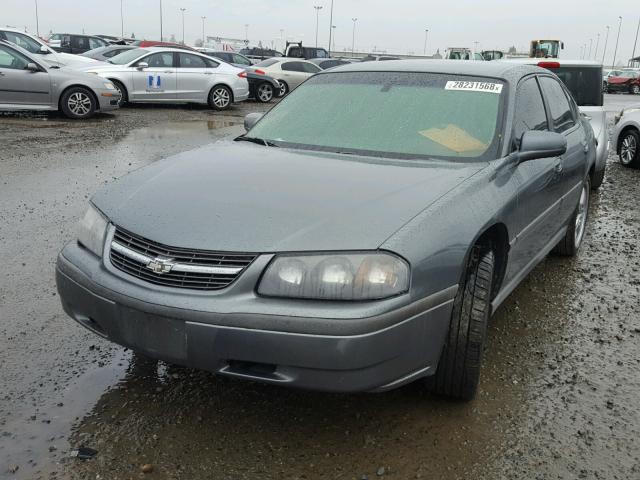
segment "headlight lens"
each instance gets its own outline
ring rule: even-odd
[[[409,286],[409,266],[404,260],[392,254],[379,252],[353,254],[349,253],[339,254],[279,255],[268,266],[259,284],[258,294],[265,296],[295,298],[330,300],[374,300],[388,298],[406,292]]]
[[[104,88],[111,90],[116,90],[115,86],[110,82],[105,82],[104,84]]]
[[[91,204],[78,226],[78,234],[77,239],[80,244],[98,256],[102,256],[105,236],[108,223],[106,218]]]

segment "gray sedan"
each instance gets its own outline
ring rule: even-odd
[[[315,75],[262,117],[254,114],[246,119],[247,134],[230,141],[160,161],[120,179],[94,196],[75,239],[64,247],[57,260],[57,284],[64,310],[83,327],[150,357],[209,370],[221,375],[281,385],[335,391],[385,391],[425,377],[432,392],[469,400],[477,390],[488,318],[530,272],[552,249],[562,255],[576,255],[585,236],[590,188],[589,174],[595,164],[595,139],[587,120],[583,118],[561,81],[546,69],[493,62],[429,61],[355,63]]]
[[[112,83],[96,76],[48,63],[40,58],[36,59],[27,51],[7,42],[0,41],[0,110],[10,111],[27,110],[53,111],[60,110],[69,118],[78,119],[90,118],[97,111],[104,112],[118,108],[120,94]]]

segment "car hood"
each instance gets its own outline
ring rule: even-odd
[[[171,246],[212,250],[254,252],[347,250],[375,249],[422,210],[475,173],[486,167],[486,163],[460,163],[437,161],[384,161],[373,158],[299,151],[234,142],[222,142],[163,160],[123,177],[93,197],[92,202],[115,224],[144,237]]]
[[[65,53],[58,52],[56,55],[56,60],[61,63],[67,66],[74,68],[78,68],[85,67],[93,65],[96,66],[102,63],[94,59],[87,57]]]

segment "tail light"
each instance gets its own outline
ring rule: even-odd
[[[246,71],[241,71],[243,72],[238,73],[238,77],[243,78],[247,78],[248,75],[247,75]]]
[[[560,64],[559,62],[547,61],[542,61],[544,62],[539,62],[537,65],[540,67],[550,69],[556,69],[560,68]]]
[[[254,73],[261,75],[266,75],[266,72],[262,70],[258,69],[256,69],[255,68]]]

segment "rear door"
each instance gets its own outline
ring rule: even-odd
[[[561,167],[563,172],[562,185],[562,192],[563,199],[559,219],[561,225],[565,225],[571,216],[578,202],[583,181],[587,171],[588,154],[590,146],[588,143],[589,139],[580,120],[577,108],[560,82],[553,77],[541,76],[540,81],[542,89],[551,118],[553,131],[563,135],[567,141],[567,151],[562,157]]]
[[[538,253],[546,246],[562,226],[558,218],[560,211],[562,191],[561,158],[543,158],[521,163],[515,167],[513,174],[520,185],[518,200],[517,213],[514,217],[516,238],[510,256],[508,277],[525,269]],[[517,89],[512,138],[512,151],[518,150],[523,134],[530,130],[543,131],[550,130],[548,116],[537,80],[533,75],[522,80]]]
[[[49,106],[51,100],[49,75],[46,71],[33,72],[24,68],[32,61],[15,50],[0,44],[0,105],[20,105],[26,107],[45,108]]]
[[[133,65],[132,79],[133,77],[133,92],[130,93],[130,100],[137,102],[158,102],[175,101],[177,96],[177,76],[176,61],[174,53],[169,51],[153,53],[142,58]],[[136,67],[141,63],[147,63],[149,67],[142,69]]]
[[[206,101],[210,87],[213,86],[211,81],[215,71],[214,65],[220,65],[216,62],[190,53],[178,53],[177,78],[177,99],[184,101],[197,102],[201,103]]]

